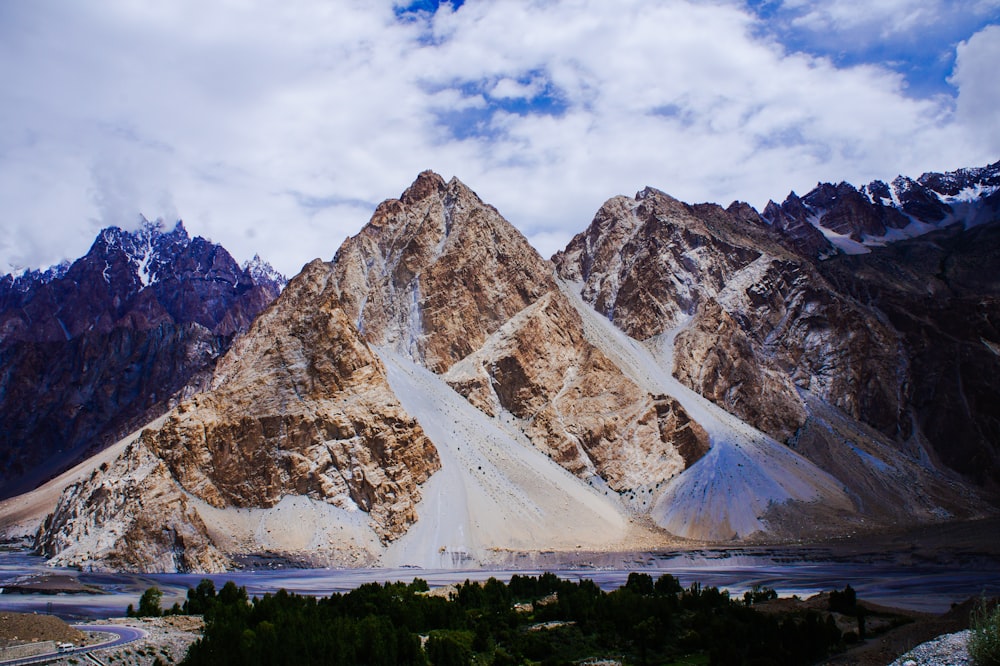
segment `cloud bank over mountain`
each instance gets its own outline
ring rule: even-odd
[[[345,2],[255,3],[253,7],[182,2],[152,7],[122,1],[80,6],[45,1],[0,8],[0,72],[8,83],[0,94],[0,199],[6,203],[0,237],[0,272],[49,264],[82,254],[99,228],[139,218],[182,216],[191,231],[227,245],[241,261],[260,251],[287,275],[361,227],[381,198],[427,167],[476,182],[481,196],[497,205],[545,256],[562,246],[608,195],[652,184],[686,201],[745,199],[756,205],[834,178],[858,182],[995,161],[1000,151],[995,110],[999,88],[992,70],[1000,40],[1000,3],[897,0],[862,6],[853,0],[819,3],[798,0],[701,3],[672,1],[470,2],[464,4]]]

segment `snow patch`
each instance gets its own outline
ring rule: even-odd
[[[949,204],[958,203],[972,203],[1000,191],[1000,186],[993,185],[989,185],[982,183],[975,183],[964,188],[954,195],[938,195],[938,198],[945,203]]]

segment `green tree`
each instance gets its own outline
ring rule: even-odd
[[[451,635],[447,634],[432,634],[426,643],[426,652],[429,660],[433,666],[466,666],[471,663],[471,651]]]
[[[139,617],[159,617],[162,613],[160,606],[162,596],[162,592],[157,587],[153,586],[144,592],[139,601],[138,612],[135,614]]]
[[[625,588],[639,595],[652,595],[654,592],[654,583],[652,577],[648,574],[636,572],[631,572],[628,577]]]
[[[187,593],[187,600],[184,605],[185,612],[192,615],[202,615],[209,610],[216,600],[216,593],[214,582],[210,579],[201,579],[196,588],[189,589]]]
[[[839,591],[835,590],[830,593],[829,608],[832,612],[837,612],[848,615],[854,615],[857,607],[855,590],[848,584],[843,591]]]
[[[662,596],[675,595],[680,594],[684,590],[679,582],[674,576],[664,573],[655,582],[654,587],[655,593]]]

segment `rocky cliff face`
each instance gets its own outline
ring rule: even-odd
[[[201,517],[214,515],[205,506],[220,509],[272,508],[288,495],[309,497],[347,512],[363,512],[373,532],[385,543],[401,535],[417,518],[415,507],[420,497],[419,487],[440,464],[435,449],[412,418],[399,405],[385,381],[385,368],[355,332],[335,296],[326,289],[331,268],[317,259],[295,278],[272,306],[260,316],[216,369],[212,389],[181,403],[160,426],[145,430],[113,466],[66,493],[37,540],[42,551],[68,562],[80,556],[79,547],[63,554],[74,543],[89,544],[86,556],[107,566],[193,570],[228,563]],[[144,520],[154,515],[162,530],[181,535],[172,540],[144,538]],[[103,524],[115,525],[96,544],[88,535]],[[137,472],[123,476],[121,468]],[[203,509],[192,508],[199,499]]]
[[[224,571],[231,562],[212,543],[204,522],[181,487],[172,479],[165,464],[139,442],[133,442],[113,463],[96,470],[89,480],[74,485],[67,489],[39,532],[35,547],[55,565],[105,568],[109,570],[151,572],[164,571]]]
[[[370,343],[395,349],[439,373],[481,346],[484,340],[505,322],[554,287],[551,269],[518,231],[456,178],[448,183],[432,172],[423,172],[401,197],[381,203],[366,228],[343,244],[335,257],[333,282],[349,317]]]
[[[241,268],[223,248],[199,237],[191,239],[180,222],[171,230],[148,222],[136,233],[110,227],[101,232],[88,254],[66,267],[0,279],[0,460],[0,497],[26,490],[166,409],[174,395],[201,375],[204,379],[235,336],[277,295],[282,279],[261,264]]]
[[[498,416],[503,410],[522,420],[522,428],[534,445],[562,466],[582,478],[596,480],[618,492],[632,494],[671,479],[699,459],[708,449],[707,434],[674,399],[641,390],[604,354],[587,339],[580,316],[559,290],[548,293],[507,323],[478,350],[451,368],[443,377],[456,390],[489,415]]]
[[[685,323],[687,328],[678,335],[673,372],[688,386],[779,440],[786,440],[803,422],[806,414],[794,387],[806,387],[856,417],[884,428],[895,428],[900,407],[898,394],[900,361],[896,336],[869,312],[836,293],[808,262],[784,250],[768,232],[746,222],[746,211],[739,215],[711,205],[689,206],[649,187],[632,198],[616,197],[604,205],[589,227],[553,258],[561,277],[582,283],[582,296],[630,337],[644,341]]]
[[[368,226],[344,244],[335,257],[332,282],[350,316],[369,343],[390,348],[439,373],[470,402],[493,417],[505,411],[520,419],[531,443],[581,478],[594,478],[620,492],[665,481],[692,463],[707,449],[707,438],[678,404],[640,390],[584,336],[582,320],[556,284],[552,265],[541,257],[512,225],[456,178],[446,183],[439,175],[425,171],[399,199],[381,203]]]
[[[983,484],[1000,482],[1000,284],[1000,214],[996,222],[977,226],[967,232],[956,226],[878,249],[867,255],[842,256],[819,265],[823,273],[842,290],[877,308],[903,337],[910,380],[905,388],[915,429],[930,443],[933,454],[948,466]]]
[[[781,206],[770,203],[762,216],[788,248],[817,261],[816,268],[842,293],[870,307],[897,332],[900,342],[900,404],[905,408],[898,414],[896,432],[892,433],[893,409],[885,410],[872,422],[906,447],[919,449],[921,441],[929,443],[933,455],[950,467],[984,483],[997,481],[996,423],[993,415],[1000,407],[995,381],[997,357],[991,341],[995,339],[997,285],[991,276],[996,276],[998,248],[996,225],[1000,217],[1000,162],[988,166],[945,173],[926,173],[915,180],[901,176],[888,183],[877,180],[863,187],[822,184],[800,199],[793,192]]]

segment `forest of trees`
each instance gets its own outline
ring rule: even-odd
[[[777,597],[773,590],[756,588],[739,601],[730,598],[728,592],[695,584],[685,589],[668,573],[654,580],[649,574],[633,572],[623,587],[607,593],[590,580],[571,582],[548,573],[537,577],[514,575],[508,585],[492,578],[483,583],[465,581],[449,598],[427,594],[427,582],[366,584],[348,593],[319,598],[280,592],[249,600],[245,590],[228,581],[218,592],[208,578],[189,591],[185,604],[171,611],[205,615],[204,637],[193,644],[183,664],[198,665],[348,664],[357,665],[573,664],[588,658],[610,658],[626,664],[703,664],[773,666],[811,664],[844,647],[843,636],[831,617],[812,610],[779,614],[758,612],[753,605]],[[854,592],[838,593],[837,604],[854,607]]]

